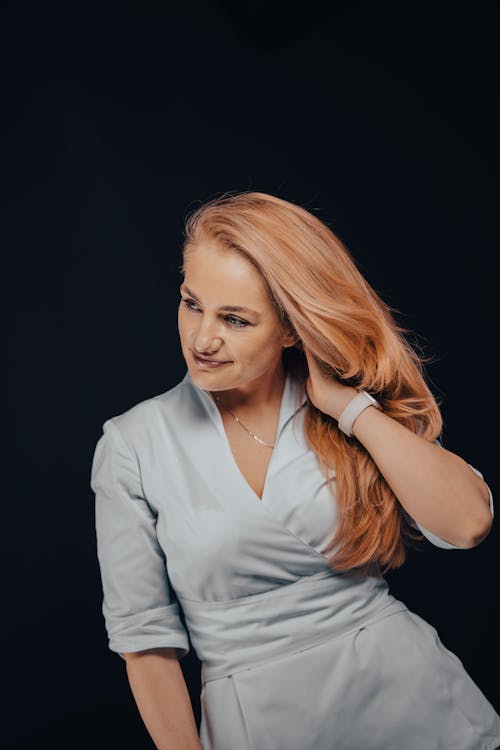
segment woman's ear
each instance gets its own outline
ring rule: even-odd
[[[286,347],[293,347],[301,349],[303,351],[302,343],[296,331],[292,328],[284,338],[283,341],[283,345]]]

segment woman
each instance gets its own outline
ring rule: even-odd
[[[406,546],[424,538],[445,549],[469,549],[488,535],[493,519],[493,498],[479,471],[440,444],[441,412],[424,379],[422,363],[385,305],[361,275],[344,245],[324,223],[303,208],[268,194],[245,192],[223,195],[200,207],[187,218],[178,324],[187,373],[173,388],[105,421],[93,460],[91,485],[96,495],[96,529],[103,588],[103,611],[111,649],[125,658],[129,681],[142,718],[157,748],[218,750],[420,750],[491,750],[500,744],[500,717],[432,626],[390,594],[383,573],[404,563]],[[188,636],[202,664],[201,721],[199,737],[179,661],[189,650]]]

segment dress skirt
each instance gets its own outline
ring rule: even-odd
[[[321,643],[203,683],[201,696],[202,712],[200,739],[203,750],[492,750],[500,745],[500,720],[493,707],[468,674],[459,658],[442,644],[435,628],[418,615],[405,607],[399,610],[389,607],[389,613],[346,633],[334,636]]]

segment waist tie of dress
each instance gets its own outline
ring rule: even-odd
[[[199,601],[182,598],[181,602],[193,647],[202,664],[201,677],[203,683],[230,675],[241,670],[250,669],[284,655],[288,655],[358,629],[362,626],[407,608],[405,604],[390,594],[387,583],[382,576],[351,577],[328,569],[268,591],[223,601]]]

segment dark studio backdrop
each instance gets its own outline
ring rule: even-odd
[[[399,321],[417,333],[416,344],[435,360],[426,368],[434,394],[443,402],[444,444],[482,471],[496,498],[499,481],[497,426],[498,278],[493,271],[497,255],[497,46],[494,3],[309,2],[293,8],[286,2],[246,3],[185,1],[179,5],[5,5],[2,22],[5,218],[8,382],[4,409],[12,429],[5,472],[3,667],[4,748],[153,748],[133,701],[123,660],[107,649],[95,546],[94,499],[89,483],[92,453],[105,419],[174,386],[186,372],[177,331],[183,216],[198,203],[226,190],[259,189],[301,204],[327,222],[347,245],[365,276],[387,303],[400,310]],[[495,527],[482,545],[467,551],[439,550],[426,541],[401,569],[387,575],[392,593],[432,624],[498,711],[499,528]],[[181,663],[199,723],[200,664],[192,651]]]

